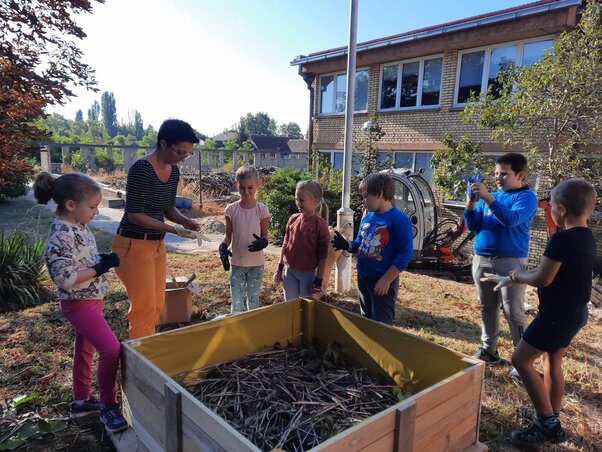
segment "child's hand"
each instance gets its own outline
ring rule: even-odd
[[[489,273],[484,273],[484,277],[480,278],[480,282],[492,282],[498,284],[494,287],[494,291],[497,291],[504,287],[521,284],[515,281],[514,281],[508,276],[502,276]]]
[[[381,296],[385,295],[389,292],[390,283],[386,281],[382,276],[376,283],[374,289],[375,294]]]
[[[310,289],[310,293],[314,293],[313,294],[322,292],[322,287],[323,279],[321,278],[315,277],[313,283],[311,283],[309,289]]]
[[[283,282],[283,272],[284,264],[280,263],[279,262],[278,267],[273,276],[274,280],[275,283],[279,284]]]
[[[490,194],[486,187],[483,183],[477,181],[470,184],[470,191],[473,196],[477,199],[484,198]],[[471,199],[472,201],[472,196]]]
[[[228,248],[228,244],[222,242],[219,246],[219,254],[225,271],[229,271],[230,269],[230,264],[229,259],[232,255],[231,251]]]
[[[335,234],[332,240],[331,239],[331,244],[335,250],[341,250],[348,251],[349,249],[349,242],[345,239],[346,238],[339,233],[341,232],[334,230]]]
[[[260,237],[253,233],[253,237],[257,240],[255,240],[248,246],[248,250],[251,252],[255,252],[260,251],[268,246],[268,239],[263,237]]]
[[[111,268],[118,267],[120,263],[119,256],[115,253],[108,254],[100,254],[101,261],[90,268],[95,269],[96,277],[98,277],[109,271]]]

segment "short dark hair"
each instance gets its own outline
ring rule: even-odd
[[[377,173],[369,175],[359,183],[359,189],[360,193],[381,196],[387,201],[392,201],[395,193],[395,183],[392,177],[385,173]]]
[[[182,120],[176,119],[168,119],[162,123],[159,129],[157,137],[157,148],[160,148],[160,140],[165,140],[168,147],[169,146],[183,142],[196,144],[200,141],[190,124]]]
[[[586,180],[581,178],[574,178],[561,182],[552,189],[551,196],[557,203],[564,206],[568,214],[575,216],[581,216],[585,214],[590,215],[595,207],[597,194],[592,184]]]
[[[501,155],[496,161],[496,164],[509,164],[513,172],[517,174],[522,171],[527,172],[528,168],[528,162],[526,158],[523,154],[512,152]]]

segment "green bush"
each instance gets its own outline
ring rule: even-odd
[[[113,160],[109,157],[106,149],[97,149],[95,153],[95,162],[96,166],[106,169],[110,171],[114,169],[114,164]]]
[[[11,237],[5,237],[4,230],[0,230],[0,312],[28,307],[40,303],[40,283],[47,279],[45,271],[45,265],[43,256],[44,240],[31,241],[25,233],[18,231]]]
[[[287,222],[291,215],[298,212],[295,203],[295,188],[297,183],[302,180],[311,178],[308,174],[301,169],[287,167],[278,169],[264,182],[259,191],[259,197],[260,201],[267,205],[272,216],[270,223],[270,234],[274,242],[278,244],[282,243]]]
[[[7,173],[0,174],[0,178],[4,180],[7,185],[0,189],[0,203],[4,202],[9,199],[23,195],[27,193],[27,185],[32,172],[30,171],[23,172]]]
[[[88,171],[88,163],[79,150],[71,153],[71,159],[70,163],[73,169],[77,172],[84,173]]]

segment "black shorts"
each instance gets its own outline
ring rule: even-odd
[[[550,353],[554,353],[560,349],[568,346],[580,329],[584,327],[587,322],[588,316],[588,310],[586,304],[569,315],[565,316],[562,320],[552,320],[544,319],[538,314],[528,327],[524,333],[522,339],[530,345],[540,350]]]

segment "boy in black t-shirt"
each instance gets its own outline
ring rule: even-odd
[[[587,322],[588,314],[587,304],[590,298],[595,257],[595,240],[586,223],[595,206],[596,194],[593,186],[583,179],[570,179],[557,185],[551,192],[551,212],[554,222],[563,229],[551,237],[539,266],[532,271],[515,270],[502,280],[490,275],[490,280],[498,282],[499,287],[516,283],[525,283],[538,288],[539,312],[527,329],[512,356],[512,362],[519,373],[536,411],[533,424],[526,430],[512,432],[509,438],[511,442],[521,445],[535,445],[546,442],[558,443],[567,439],[558,418],[564,391],[564,380],[562,368],[562,359],[572,339]],[[541,355],[544,374],[543,380],[532,364]]]

